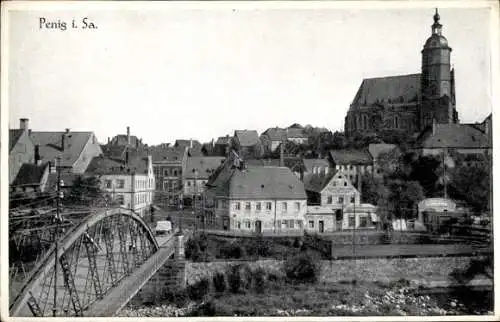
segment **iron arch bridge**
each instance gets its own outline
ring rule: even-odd
[[[57,265],[56,262],[55,245],[51,246],[37,262],[35,266],[20,287],[19,291],[11,301],[10,310],[10,316],[80,316],[84,316],[91,306],[106,298],[121,282],[138,270],[159,250],[158,243],[151,230],[142,218],[132,211],[121,208],[99,210],[99,212],[90,214],[82,221],[67,230],[65,234],[58,239]]]

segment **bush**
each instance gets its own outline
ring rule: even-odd
[[[264,269],[260,267],[254,271],[252,272],[254,285],[254,288],[257,293],[264,293],[266,284],[266,273]]]
[[[302,238],[297,237],[294,239],[293,246],[295,248],[301,248],[304,243],[302,239]]]
[[[221,272],[218,272],[214,274],[213,279],[213,284],[216,292],[221,293],[223,293],[226,289],[226,287],[225,274]]]
[[[210,285],[208,278],[203,278],[197,282],[187,287],[187,292],[190,299],[198,301],[201,300],[208,294]]]
[[[272,255],[272,250],[269,244],[269,242],[264,239],[257,239],[256,242],[257,255],[261,257],[268,257]]]
[[[179,307],[183,307],[187,303],[189,298],[188,294],[186,290],[176,290],[174,291],[168,291],[164,294],[163,298],[168,302],[172,303],[178,306]]]
[[[310,253],[306,252],[287,258],[285,262],[285,272],[287,279],[291,281],[308,282],[316,282],[319,277],[319,260],[314,256]]]
[[[223,245],[220,249],[220,254],[222,258],[231,259],[241,259],[246,257],[246,251],[245,247],[239,244],[234,244],[230,243]]]
[[[230,290],[234,293],[238,293],[245,292],[250,289],[252,280],[251,270],[247,264],[239,264],[241,265],[236,265],[231,268],[228,275],[228,281]]]

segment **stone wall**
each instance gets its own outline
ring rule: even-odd
[[[354,280],[358,282],[371,282],[378,281],[384,283],[396,282],[402,279],[407,280],[416,285],[426,286],[445,285],[451,281],[449,275],[454,269],[462,270],[467,267],[472,260],[479,257],[439,257],[417,258],[373,259],[343,260],[321,260],[320,269],[320,282],[350,282]],[[252,270],[262,267],[269,273],[283,274],[284,260],[271,260],[243,261],[222,261],[206,262],[170,261],[152,277],[131,301],[131,304],[140,304],[146,302],[156,302],[157,298],[166,292],[193,284],[203,278],[211,278],[217,272],[225,272],[232,266],[240,264],[248,264]]]
[[[232,266],[240,264],[248,264],[252,270],[256,269],[260,267],[265,269],[268,272],[274,272],[282,274],[283,270],[284,261],[280,260],[275,260],[272,259],[268,260],[246,261],[225,261],[203,262],[188,262],[186,269],[186,280],[187,284],[191,284],[195,283],[201,279],[206,277],[211,278],[215,273],[220,272],[225,272]]]
[[[327,282],[336,282],[357,280],[358,282],[362,281],[369,282],[377,281],[384,282],[395,282],[401,279],[413,281],[419,284],[425,285],[433,281],[448,281],[450,273],[455,269],[464,269],[474,257],[431,257],[427,258],[378,259],[340,260],[321,260],[320,281]],[[205,277],[211,278],[215,272],[226,271],[228,267],[239,264],[248,263],[251,268],[263,267],[269,272],[283,272],[284,261],[280,260],[261,260],[257,261],[223,261],[195,263],[191,262],[187,262],[186,273],[186,278],[187,284],[191,284]]]

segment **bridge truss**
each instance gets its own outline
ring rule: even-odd
[[[58,251],[56,257],[54,245],[47,249],[32,269],[16,294],[11,294],[10,316],[83,316],[86,310],[94,303],[100,300],[107,294],[123,279],[130,275],[159,250],[157,241],[150,229],[141,217],[129,210],[121,208],[114,208],[101,210],[90,214],[79,223],[66,229],[65,234],[58,238]],[[50,239],[48,235],[53,225],[38,234]]]

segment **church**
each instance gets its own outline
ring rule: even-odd
[[[351,136],[357,133],[362,134],[379,134],[385,131],[396,131],[410,135],[419,133],[434,122],[441,124],[451,124],[459,122],[455,102],[455,90],[454,71],[450,65],[451,49],[446,38],[442,34],[442,26],[437,8],[432,26],[432,33],[425,43],[422,52],[422,60],[421,73],[415,74],[363,79],[361,84],[352,102],[345,118],[345,135]]]

